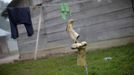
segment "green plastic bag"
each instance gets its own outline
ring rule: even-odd
[[[64,3],[64,7],[66,12],[70,12],[69,5],[66,3]]]
[[[65,20],[67,16],[70,12],[69,5],[66,3],[62,3],[60,6],[60,10],[62,19],[64,19]]]

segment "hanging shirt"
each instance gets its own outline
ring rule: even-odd
[[[14,39],[18,38],[19,34],[18,36],[18,32],[17,25],[20,24],[24,24],[27,32],[28,36],[32,36],[34,32],[31,19],[30,10],[28,7],[17,7],[19,8],[15,7],[17,8],[13,7],[15,8],[9,8],[7,9],[8,13],[9,21],[10,21],[11,33],[11,37]]]

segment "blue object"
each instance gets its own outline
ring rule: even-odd
[[[17,26],[19,24],[24,24],[26,29],[27,33],[28,36],[32,36],[34,32],[31,19],[30,10],[28,7],[19,8],[15,7],[17,8],[14,7],[13,8],[9,8],[7,9],[8,13],[9,20],[10,22],[11,32],[11,36],[14,40],[15,39],[19,37]]]

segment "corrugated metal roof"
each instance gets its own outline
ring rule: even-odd
[[[9,35],[10,33],[2,29],[0,29],[0,37]]]

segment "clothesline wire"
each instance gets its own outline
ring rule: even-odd
[[[60,6],[61,5],[61,3],[57,3],[57,4],[51,3],[51,4],[48,4],[48,3],[47,4],[44,4],[40,6],[19,6],[19,7],[0,7],[0,8],[23,8],[23,7],[30,7],[30,8],[33,8],[33,7],[51,7],[51,6]],[[78,4],[78,3],[84,3],[84,2],[87,2],[92,0],[81,0],[81,1],[66,2],[68,5]],[[62,2],[62,3],[64,3]]]

